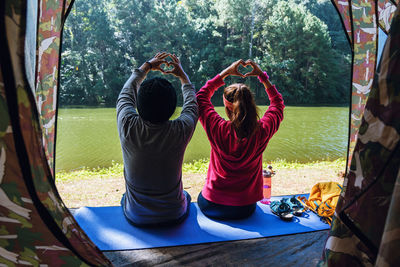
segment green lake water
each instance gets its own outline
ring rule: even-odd
[[[270,141],[264,153],[264,161],[283,159],[289,161],[308,162],[320,160],[332,160],[345,157],[347,149],[348,121],[348,108],[344,107],[289,107],[285,108],[284,118],[278,131]],[[116,112],[114,108],[89,108],[87,109],[59,109],[56,151],[56,170],[71,170],[80,168],[85,166],[90,168],[110,166],[113,162],[122,162],[122,157],[116,122]],[[209,157],[210,147],[207,137],[200,123],[198,123],[194,135],[187,148],[185,155],[185,162]],[[215,108],[221,116],[226,117],[223,107]],[[266,110],[267,106],[259,106],[262,113]],[[181,108],[178,108],[174,116],[179,114]]]

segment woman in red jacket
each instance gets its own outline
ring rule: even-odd
[[[271,138],[278,129],[283,117],[284,104],[282,96],[270,82],[267,73],[262,71],[256,63],[250,60],[246,61],[238,60],[204,85],[197,94],[197,99],[199,107],[199,119],[206,132],[211,145],[210,162],[206,182],[198,197],[198,205],[206,216],[219,219],[238,219],[250,216],[256,208],[256,202],[262,199],[262,189],[263,185],[262,176],[262,154]],[[245,77],[256,76],[264,86],[271,104],[260,120],[254,98],[249,88],[244,84],[232,84],[224,89],[223,98],[225,109],[229,120],[224,120],[215,110],[210,100],[215,91],[224,84],[224,79],[230,75]],[[237,70],[240,65],[253,67],[252,71],[244,75]]]

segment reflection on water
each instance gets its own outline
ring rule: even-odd
[[[284,119],[277,134],[272,138],[264,154],[264,161],[283,159],[290,161],[306,162],[327,159],[332,160],[346,156],[348,128],[348,108],[340,107],[286,107]],[[84,166],[92,168],[97,167],[110,166],[112,161],[123,162],[116,124],[116,113],[114,108],[102,108],[100,109],[60,109],[57,132],[56,165],[56,170],[70,170]],[[185,153],[185,161],[189,162],[193,160],[209,157],[210,149],[209,143],[202,126],[198,123],[195,133]],[[216,108],[222,116],[226,116],[222,108]],[[265,111],[266,107],[261,105],[260,110]]]

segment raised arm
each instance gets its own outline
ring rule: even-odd
[[[161,70],[166,74],[170,74],[178,77],[182,85],[183,105],[181,114],[177,120],[181,122],[186,126],[185,128],[189,131],[194,131],[197,122],[198,116],[198,107],[195,92],[194,86],[191,84],[188,76],[183,69],[179,59],[175,54],[170,55],[172,61],[165,64],[173,66],[172,70],[167,71]]]
[[[137,115],[136,108],[136,104],[137,92],[140,85],[145,78],[147,74],[150,70],[162,71],[161,65],[166,62],[165,59],[169,54],[165,52],[161,52],[163,53],[158,53],[151,59],[142,64],[141,66],[133,71],[130,77],[125,83],[121,91],[117,100],[117,117],[119,118],[121,114],[126,116],[126,112],[133,115]]]
[[[283,119],[284,102],[281,94],[277,90],[275,86],[270,82],[269,77],[266,72],[263,72],[256,62],[255,64],[252,60],[248,60],[244,63],[247,65],[252,65],[253,69],[251,72],[244,75],[246,77],[253,76],[257,76],[259,80],[264,86],[267,93],[270,101],[270,105],[264,115],[260,120],[262,124],[262,126],[269,134],[271,136],[278,130],[280,123]]]
[[[212,103],[211,102],[211,98],[215,92],[218,88],[225,84],[224,79],[230,75],[244,77],[238,70],[240,65],[244,65],[244,61],[241,59],[234,62],[229,66],[217,75],[212,79],[206,82],[206,83],[197,93],[197,99],[199,107],[199,119],[201,123],[206,131],[207,134],[210,138],[218,129],[217,125],[225,120],[216,112]]]

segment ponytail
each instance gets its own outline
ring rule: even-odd
[[[258,129],[258,121],[259,117],[253,95],[249,88],[244,84],[233,84],[233,85],[226,87],[224,91],[224,96],[226,100],[232,103],[232,109],[227,109],[226,111],[234,129],[237,135],[240,139],[251,137]]]

